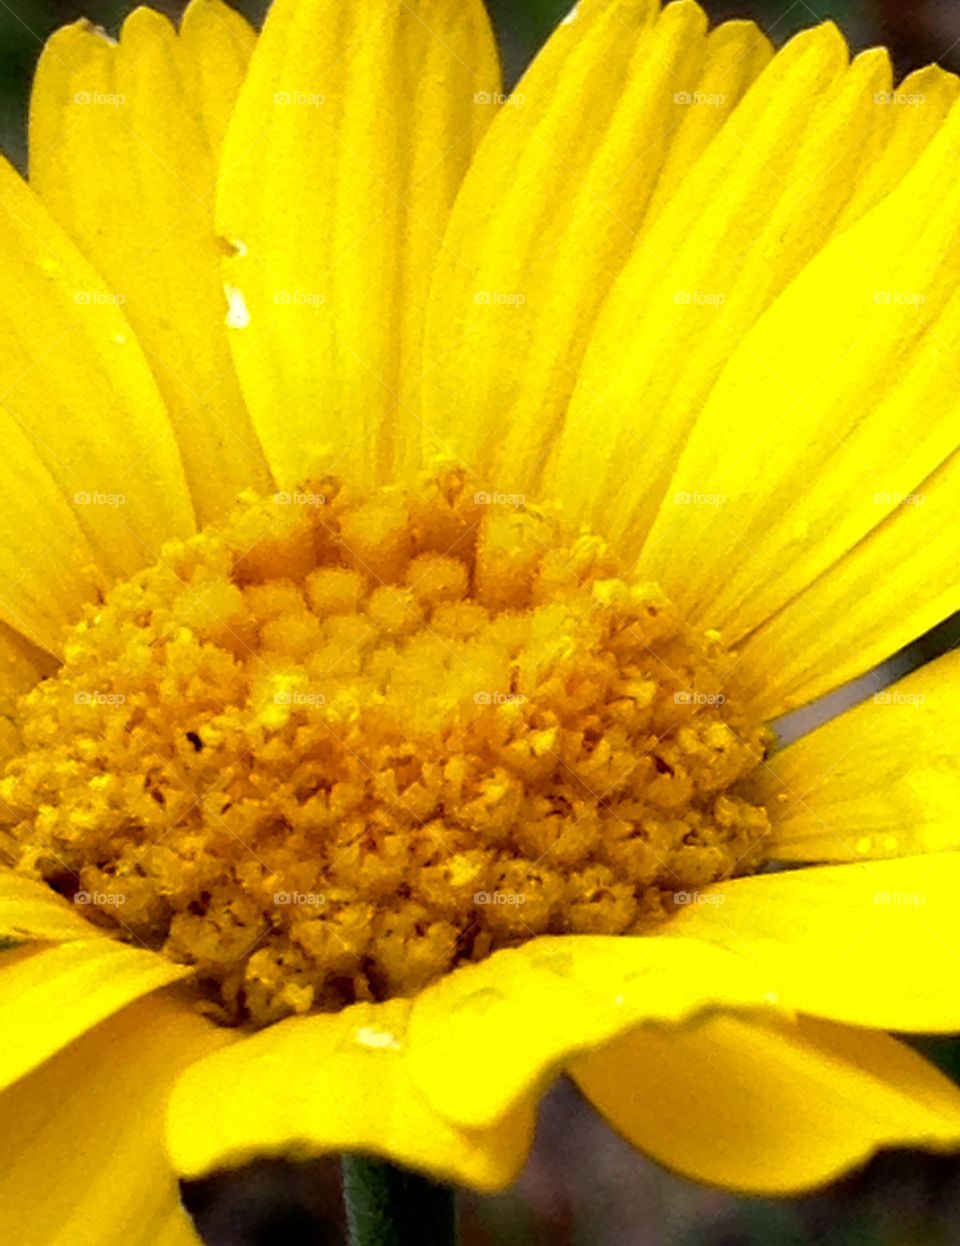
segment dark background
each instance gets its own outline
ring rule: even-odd
[[[498,1199],[463,1197],[462,1246],[808,1246],[960,1246],[960,1160],[901,1153],[886,1154],[849,1179],[813,1196],[779,1202],[738,1197],[693,1186],[642,1159],[607,1129],[564,1083],[546,1099],[536,1149],[517,1188]],[[333,1162],[299,1167],[265,1162],[241,1174],[194,1184],[184,1192],[211,1246],[339,1246],[342,1240],[337,1170]],[[700,0],[714,17],[754,17],[778,43],[825,16],[837,20],[856,49],[882,42],[891,48],[901,74],[932,60],[960,71],[960,2],[950,0]],[[0,0],[0,147],[21,166],[24,162],[26,101],[30,76],[45,38],[59,25],[85,15],[113,33],[133,6],[128,0]],[[500,37],[508,79],[512,83],[572,0],[488,0]],[[955,1077],[960,1077],[958,1045],[942,1039],[924,1049]],[[247,0],[237,6],[259,24],[266,0]],[[153,6],[177,18],[184,5],[176,0],[153,0]]]

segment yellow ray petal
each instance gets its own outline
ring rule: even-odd
[[[422,993],[414,1001],[409,1036],[409,1065],[419,1088],[442,1115],[466,1128],[488,1127],[531,1093],[540,1094],[572,1054],[600,1046],[639,1022],[676,1023],[710,1007],[772,1008],[771,983],[748,964],[697,941],[579,936],[564,938],[541,938],[456,971]]]
[[[0,868],[0,938],[19,940],[49,940],[54,941],[85,940],[101,937],[96,927],[82,917],[76,907],[42,884],[25,878],[7,869]]]
[[[387,475],[394,458],[405,459],[404,439],[419,441],[419,425],[403,412],[406,392],[419,370],[423,315],[429,280],[454,195],[482,131],[492,117],[499,79],[488,19],[480,0],[451,5],[444,0],[385,5],[378,0],[277,0],[268,16],[225,140],[217,206],[218,230],[236,249],[223,268],[230,299],[231,346],[248,404],[271,466],[282,483],[296,482],[320,456],[361,479]]]
[[[907,76],[896,88],[877,102],[893,111],[893,126],[888,143],[863,172],[840,215],[839,224],[841,228],[853,222],[878,202],[899,183],[934,137],[960,95],[960,78],[936,65],[929,65]]]
[[[483,476],[494,470],[498,479],[526,489],[534,486],[574,383],[590,326],[608,289],[632,247],[662,170],[674,183],[695,160],[769,56],[769,43],[751,23],[734,23],[706,37],[706,16],[691,0],[669,5],[657,18],[655,4],[597,5],[594,19],[561,26],[520,84],[488,133],[458,197],[434,279],[427,327],[423,414],[427,442],[460,457]]]
[[[875,49],[847,65],[847,49],[836,28],[828,24],[798,35],[774,58],[638,242],[603,307],[578,378],[550,479],[574,518],[588,516],[618,541],[627,553],[635,552],[655,515],[679,449],[737,342],[829,237],[858,173],[892,125],[890,113],[874,105],[874,94],[891,86],[887,54]]]
[[[960,852],[946,852],[898,859],[815,867],[730,881],[708,889],[713,902],[684,906],[662,930],[667,935],[702,939],[739,954],[770,975],[786,1006],[838,1021],[904,1031],[947,1032],[960,1029],[960,995],[953,988],[960,965],[960,914],[956,901],[960,879]]]
[[[690,436],[641,559],[644,574],[658,580],[692,617],[706,619],[734,642],[756,627],[845,553],[949,455],[957,444],[956,385],[960,375],[960,306],[951,254],[960,242],[960,187],[955,176],[955,148],[960,139],[959,105],[929,149],[897,189],[861,221],[835,238],[756,324],[736,350]],[[711,555],[694,578],[689,575],[690,560],[709,548]],[[906,444],[901,433],[907,424],[916,430]]]
[[[96,598],[95,558],[68,502],[43,463],[31,439],[9,413],[0,410],[0,422],[4,431],[4,453],[0,461],[0,495],[4,499],[0,523],[0,619],[52,654],[61,652],[64,630],[79,618],[83,604]]]
[[[760,1194],[794,1194],[832,1180],[886,1146],[918,1146],[940,1151],[960,1146],[960,1090],[922,1057],[887,1035],[801,1018],[794,1022],[716,1016],[674,1033],[639,1029],[600,1052],[580,1060],[572,1070],[582,1090],[607,1119],[632,1144],[681,1175],[718,1186]]]
[[[177,45],[184,87],[190,95],[195,115],[200,118],[214,162],[219,156],[229,120],[256,42],[255,32],[242,16],[220,0],[190,0],[181,20]]]
[[[0,762],[19,751],[21,743],[17,703],[20,696],[36,684],[42,678],[50,675],[56,670],[56,663],[49,654],[33,645],[25,637],[0,621]]]
[[[932,663],[777,753],[756,777],[756,795],[768,805],[775,821],[769,851],[776,859],[788,861],[843,861],[914,854],[960,848],[960,722],[960,653],[952,653]]]
[[[879,493],[883,522],[798,596],[753,633],[740,645],[737,676],[759,713],[768,720],[824,694],[872,668],[960,608],[960,453],[954,453],[935,473],[904,498]],[[957,355],[958,345],[943,342],[943,350]]]
[[[343,1150],[373,1153],[436,1177],[486,1190],[502,1189],[516,1177],[532,1140],[534,1105],[525,1103],[492,1129],[469,1131],[454,1128],[432,1109],[412,1080],[406,1053],[409,1001],[395,1000],[379,1005],[358,1004],[336,1014],[316,1015],[282,1022],[188,1069],[172,1094],[168,1122],[168,1140],[174,1164],[183,1176],[199,1176],[215,1168],[240,1164],[259,1155],[296,1153],[302,1157]]]
[[[62,29],[49,42],[39,64],[31,103],[30,181],[52,213],[102,275],[124,309],[147,356],[174,426],[199,520],[221,519],[245,486],[266,490],[270,479],[235,377],[228,344],[220,269],[221,250],[212,226],[216,162],[205,120],[222,129],[238,88],[241,44],[218,8],[204,2],[190,22],[191,42],[183,49],[166,17],[142,7],[126,20],[118,45],[83,21]],[[234,73],[217,82],[216,116],[204,102],[211,92],[202,79],[223,61],[234,63]],[[191,55],[203,55],[211,42],[210,23],[218,23],[222,53],[213,65],[191,64]]]
[[[23,1246],[68,1246],[84,1241],[104,1246],[200,1246],[200,1241],[179,1202],[177,1183],[163,1147],[163,1107],[172,1082],[182,1068],[229,1040],[229,1032],[217,1029],[165,993],[142,999],[114,1016],[0,1096],[0,1198],[7,1224],[17,1226],[16,1241]]]
[[[0,1087],[8,1087],[107,1018],[143,996],[188,976],[192,971],[157,954],[107,938],[94,937],[83,941],[69,942],[37,950],[22,949],[10,954],[10,960],[0,958],[0,1028],[5,1035],[0,1061]]]
[[[18,422],[64,495],[76,505],[76,518],[101,566],[111,575],[127,576],[153,558],[164,540],[193,531],[193,513],[173,432],[148,366],[116,298],[46,211],[37,196],[5,161],[0,164],[0,404],[0,433]]]

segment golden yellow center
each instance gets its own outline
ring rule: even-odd
[[[262,1026],[287,1014],[412,993],[458,964],[547,932],[627,933],[672,911],[677,895],[757,866],[768,815],[742,795],[741,783],[762,759],[769,734],[726,697],[728,659],[715,635],[692,633],[656,586],[633,581],[599,539],[567,537],[547,514],[495,493],[478,493],[453,471],[408,489],[356,493],[330,479],[295,493],[245,500],[230,524],[167,546],[159,563],[118,588],[70,635],[61,672],[29,693],[22,705],[24,752],[9,764],[0,787],[7,825],[0,839],[16,869],[43,878],[82,907],[92,921],[197,969],[198,982],[226,1019]]]

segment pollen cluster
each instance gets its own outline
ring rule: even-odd
[[[769,819],[742,794],[742,782],[759,763],[770,740],[724,693],[730,660],[716,635],[692,633],[656,585],[634,581],[599,539],[566,535],[550,515],[498,494],[478,493],[453,471],[427,477],[414,488],[357,492],[331,478],[267,499],[245,498],[228,525],[167,546],[157,564],[120,586],[70,634],[61,671],[28,694],[22,705],[24,749],[0,779],[0,855],[80,904],[90,921],[193,967],[207,1005],[226,1021],[260,1026],[294,1013],[413,993],[457,964],[544,933],[628,933],[670,914],[680,894],[757,867]]]

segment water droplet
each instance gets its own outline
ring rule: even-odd
[[[888,834],[883,837],[882,843],[884,851],[894,855],[899,851],[900,845],[899,838],[893,834]]]
[[[228,304],[228,310],[226,318],[226,323],[229,328],[242,329],[248,327],[250,320],[250,314],[242,291],[237,287],[226,284],[224,288]]]
[[[122,333],[114,333],[112,337],[113,342],[118,345],[125,345],[128,340],[126,335]]]
[[[390,1031],[374,1025],[360,1026],[354,1033],[354,1040],[360,1046],[376,1050],[401,1050],[401,1043],[398,1037]]]
[[[872,837],[866,836],[857,840],[855,846],[855,851],[860,855],[869,855],[873,846]]]

